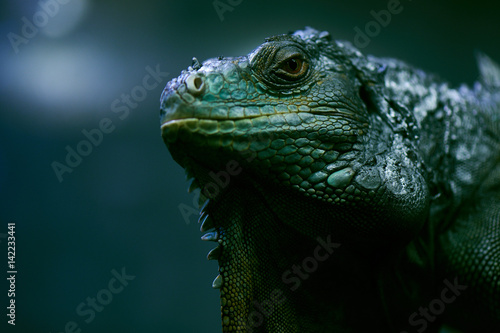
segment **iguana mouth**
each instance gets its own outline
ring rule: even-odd
[[[321,116],[341,116],[350,118],[357,121],[361,120],[359,114],[347,107],[340,107],[336,108],[330,107],[320,106],[312,108],[292,110],[285,112],[251,114],[243,116],[232,116],[229,114],[216,114],[214,115],[209,112],[205,115],[201,114],[195,114],[197,108],[185,107],[180,106],[176,108],[168,108],[163,111],[161,126],[163,126],[173,121],[177,121],[194,119],[203,120],[210,120],[219,121],[230,120],[234,121],[246,119],[252,119],[260,117],[268,117],[272,115],[306,113]],[[242,110],[252,105],[241,106]]]
[[[355,107],[347,104],[340,103],[337,105],[318,103],[314,106],[306,102],[298,105],[290,104],[286,102],[278,103],[276,101],[264,100],[255,101],[251,100],[247,101],[243,104],[235,104],[230,108],[223,104],[220,105],[216,104],[209,107],[205,105],[206,103],[197,104],[197,102],[186,102],[185,96],[181,96],[175,89],[165,94],[160,114],[161,122],[162,127],[168,124],[184,120],[189,121],[193,120],[234,121],[249,120],[261,117],[269,117],[275,115],[298,114],[307,114],[320,117],[321,116],[349,118],[359,123],[365,123],[368,121],[356,111]],[[184,95],[189,95],[193,99],[198,98],[185,93]],[[233,103],[238,101],[228,101]]]
[[[220,118],[198,117],[176,118],[167,120],[161,124],[161,126],[162,130],[164,126],[170,125],[176,123],[183,124],[183,122],[204,121],[222,122],[225,121],[237,121],[247,119],[252,119],[262,117],[269,117],[266,115],[256,115],[254,116],[236,117],[230,118],[232,117]]]
[[[250,117],[222,119],[196,118],[185,118],[168,120],[161,125],[162,137],[169,143],[177,141],[179,134],[187,137],[192,138],[192,133],[196,133],[201,137],[215,136],[230,135],[236,131],[245,132],[249,130],[253,125],[249,121],[258,118],[269,118],[266,116],[248,116]],[[205,145],[202,140],[198,140],[201,145]]]
[[[210,118],[206,117],[191,117],[168,119],[161,123],[161,127],[162,135],[168,143],[177,141],[179,132],[186,131],[192,133],[197,132],[203,136],[231,134],[235,131],[240,131],[247,132],[253,125],[250,121],[258,121],[259,118],[266,122],[270,122],[270,117],[281,115],[278,113],[267,115],[252,115],[241,117]],[[300,111],[280,114],[284,116],[294,114],[300,114],[318,117],[336,117],[349,118],[360,122],[359,116],[347,110],[343,110],[318,108],[308,111]],[[359,127],[358,133],[363,134],[362,128],[368,127],[368,123],[361,123]]]

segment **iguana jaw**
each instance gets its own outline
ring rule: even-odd
[[[205,168],[206,172],[220,173],[236,162],[237,168],[262,180],[282,184],[294,192],[320,200],[337,208],[331,217],[344,216],[343,209],[354,215],[358,214],[358,220],[375,206],[377,211],[367,217],[365,224],[352,223],[352,233],[369,235],[376,242],[398,237],[397,244],[405,244],[420,228],[425,220],[416,214],[408,218],[408,225],[404,229],[398,218],[411,210],[396,201],[400,198],[404,201],[416,200],[414,209],[417,213],[425,209],[425,189],[421,178],[408,172],[413,163],[404,155],[404,142],[396,143],[395,147],[387,147],[386,142],[379,145],[365,145],[361,140],[374,142],[377,138],[370,135],[369,129],[339,114],[325,116],[303,112],[298,112],[231,120],[215,120],[186,118],[167,121],[162,125],[163,137],[175,160],[183,167],[187,166],[186,158],[194,160]],[[391,187],[396,178],[405,180],[408,188]],[[386,207],[397,205],[400,210],[385,211]],[[403,161],[408,165],[403,169],[395,161]],[[392,191],[397,194],[394,201],[384,200],[392,196]],[[373,151],[362,150],[367,146],[373,147]],[[214,182],[206,175],[206,183]],[[203,193],[205,184],[200,184]]]

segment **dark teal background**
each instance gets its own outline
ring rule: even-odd
[[[193,55],[201,61],[209,57],[244,55],[259,45],[265,37],[302,28],[307,25],[330,32],[334,38],[354,41],[356,26],[363,30],[366,24],[374,19],[369,11],[386,9],[389,1],[325,1],[243,1],[220,19],[211,1],[87,1],[71,0],[26,44],[19,45],[19,52],[15,53],[7,36],[11,31],[20,35],[23,24],[22,17],[30,18],[41,8],[37,1],[4,0],[0,6],[0,233],[7,233],[7,222],[16,222],[16,261],[18,271],[16,289],[16,327],[6,325],[7,287],[5,277],[0,285],[0,332],[63,332],[67,322],[75,321],[83,332],[221,332],[218,292],[210,287],[217,272],[217,262],[209,262],[204,258],[213,245],[198,240],[201,235],[194,215],[186,223],[177,207],[182,204],[192,207],[192,196],[187,193],[183,170],[172,160],[160,137],[159,100],[164,84],[190,65]],[[500,62],[500,6],[492,1],[459,2],[455,1],[401,0],[402,9],[361,52],[384,57],[396,57],[439,75],[455,86],[463,82],[470,84],[478,77],[473,53],[477,48]],[[59,182],[51,166],[52,161],[64,162],[67,145],[74,148],[84,137],[81,131],[95,129],[103,118],[110,118],[115,127],[88,156]],[[88,324],[76,311],[77,306],[108,286],[113,270],[122,270],[136,277]],[[157,67],[170,74],[121,120],[112,109],[112,103],[141,83],[148,67]],[[0,238],[0,276],[5,276],[7,259],[6,238]],[[85,11],[79,12],[81,3],[86,3]],[[64,25],[74,27],[63,33]]]

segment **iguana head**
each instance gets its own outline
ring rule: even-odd
[[[395,247],[400,248],[417,234],[424,223],[428,196],[416,143],[417,134],[409,112],[386,96],[382,65],[366,58],[349,44],[331,41],[328,34],[308,28],[291,34],[271,37],[247,56],[209,59],[201,64],[194,58],[192,66],[168,83],[161,98],[161,127],[164,140],[174,159],[183,167],[201,189],[201,199],[209,204],[201,209],[202,231],[216,229],[203,237],[220,245],[209,254],[209,259],[219,259],[219,274],[213,285],[220,289],[223,332],[291,332],[343,330],[344,326],[334,326],[341,322],[349,326],[360,325],[359,321],[348,319],[343,310],[348,307],[355,309],[360,304],[348,294],[351,288],[359,288],[348,275],[339,274],[338,265],[352,272],[359,263],[373,255],[380,257],[381,248]],[[307,279],[308,286],[298,289],[301,280],[289,275],[292,265],[300,263],[308,254],[323,250],[315,241],[320,239],[342,243],[343,247],[334,264],[323,264],[323,273]],[[334,288],[336,282],[351,287],[333,292],[343,300],[333,304],[325,288]],[[368,276],[365,271],[356,276]]]
[[[163,138],[175,160],[196,177],[204,197],[216,197],[224,188],[212,186],[218,182],[214,175],[229,168],[242,171],[237,177],[248,177],[262,184],[276,184],[279,188],[321,202],[317,209],[329,210],[333,223],[345,224],[350,231],[377,241],[394,237],[408,239],[422,226],[427,199],[427,190],[420,169],[420,159],[414,148],[410,128],[400,111],[384,98],[383,83],[377,81],[384,68],[366,60],[351,44],[331,41],[328,33],[308,28],[291,34],[271,37],[247,56],[231,58],[222,57],[209,59],[201,64],[194,58],[192,66],[167,84],[161,99],[161,125]]]

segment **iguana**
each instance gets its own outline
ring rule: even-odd
[[[500,332],[500,69],[490,58],[478,52],[480,80],[471,87],[452,88],[444,81],[398,60],[365,56],[348,42],[332,40],[329,34],[308,27],[303,30],[271,37],[246,56],[213,58],[200,63],[195,57],[191,66],[167,84],[162,94],[160,112],[162,136],[174,160],[182,166],[193,181],[191,188],[200,187],[202,239],[219,243],[207,258],[219,260],[219,274],[212,285],[220,291],[222,332],[436,332],[445,326],[464,332]]]

